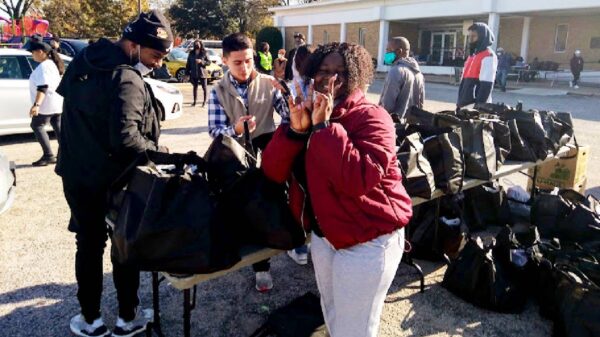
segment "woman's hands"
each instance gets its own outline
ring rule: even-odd
[[[316,92],[316,96],[314,104],[314,109],[312,115],[312,125],[316,125],[329,120],[333,111],[334,103],[335,92],[340,89],[342,83],[335,85],[338,75],[336,74],[330,77],[328,81],[328,89],[326,93]]]

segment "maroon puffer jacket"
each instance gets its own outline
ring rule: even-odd
[[[401,182],[401,173],[397,164],[395,144],[395,128],[390,116],[383,108],[368,102],[361,90],[356,90],[342,102],[336,106],[331,117],[331,125],[312,134],[309,141],[305,156],[305,165],[310,198],[315,217],[323,233],[336,249],[346,248],[369,241],[381,235],[387,234],[406,225],[412,216],[412,208],[411,201]],[[287,132],[289,125],[283,124],[278,129],[262,155],[262,168],[267,177],[281,183],[290,180],[289,202],[293,213],[301,223],[306,224],[303,191],[292,175],[292,167],[296,158],[305,147],[305,142],[290,138]]]

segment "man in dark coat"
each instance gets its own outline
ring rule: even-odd
[[[578,85],[581,73],[583,70],[584,65],[584,61],[581,55],[581,51],[580,50],[576,50],[571,60],[570,61],[570,65],[571,71],[573,75],[573,81],[572,81],[570,86],[576,89],[580,88],[579,87]]]
[[[103,38],[83,50],[70,64],[57,90],[64,98],[64,105],[61,144],[56,171],[62,178],[65,196],[71,210],[69,230],[75,233],[77,246],[75,266],[78,289],[77,295],[82,312],[71,319],[70,330],[77,336],[108,336],[110,332],[102,321],[100,305],[103,286],[103,253],[108,234],[105,218],[108,208],[106,197],[112,182],[146,150],[167,150],[158,146],[159,124],[162,113],[149,86],[144,81],[142,76],[159,67],[172,46],[173,38],[169,23],[160,12],[154,11],[142,14],[125,28],[122,38],[115,43]],[[113,261],[113,275],[119,306],[119,313],[113,336],[132,336],[146,329],[153,310],[140,310],[137,292],[139,285],[139,271]]]
[[[293,80],[293,71],[292,69],[294,57],[297,50],[300,46],[302,46],[306,45],[306,39],[304,35],[300,33],[299,33],[294,34],[295,47],[291,50],[288,52],[287,57],[288,62],[286,66],[285,75],[286,80],[290,81]]]

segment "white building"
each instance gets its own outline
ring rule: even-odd
[[[287,50],[293,45],[293,34],[299,32],[307,36],[308,43],[313,45],[336,41],[360,43],[377,59],[379,71],[383,69],[383,58],[388,38],[395,36],[405,36],[410,40],[414,51],[421,61],[425,61],[430,65],[452,65],[461,60],[466,46],[466,29],[475,21],[487,22],[494,31],[497,38],[495,47],[500,46],[515,56],[520,56],[529,61],[536,57],[541,61],[555,61],[566,67],[575,49],[581,49],[586,63],[586,69],[600,69],[600,0],[382,0],[320,0],[315,3],[272,8],[275,26],[281,28]]]

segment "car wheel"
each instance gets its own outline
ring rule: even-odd
[[[186,73],[184,68],[182,68],[178,70],[177,71],[175,75],[175,76],[179,83],[183,83],[185,80]]]

